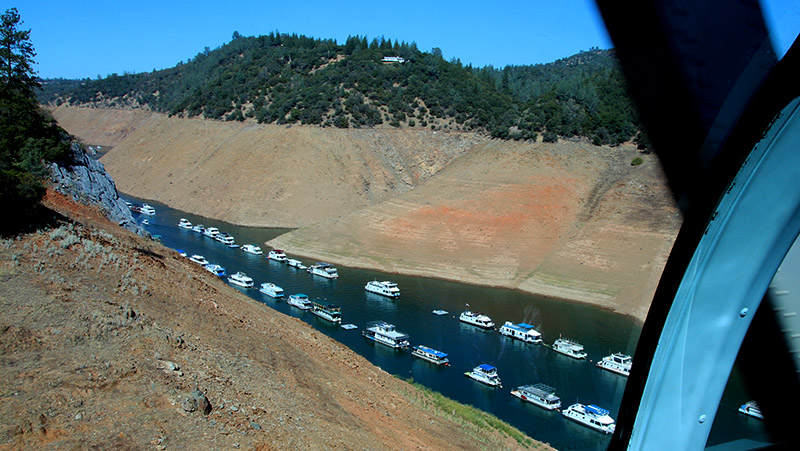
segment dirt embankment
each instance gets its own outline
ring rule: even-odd
[[[48,229],[11,239],[0,239],[0,374],[0,448],[5,449],[410,449],[502,449],[540,446],[512,428],[502,432],[484,422],[473,422],[434,405],[430,395],[382,371],[350,350],[298,320],[276,312],[227,287],[223,282],[169,249],[136,236],[101,218],[99,214],[51,192],[46,203],[71,219],[56,222]]]
[[[176,208],[245,225],[300,227],[268,243],[294,254],[342,264],[519,289],[538,294],[591,303],[643,320],[681,220],[654,155],[641,155],[645,163],[634,167],[629,162],[640,153],[631,147],[608,148],[575,141],[553,144],[491,140],[476,135],[408,129],[354,130],[270,126],[181,119],[150,113],[148,120],[131,121],[132,131],[102,160],[122,191],[164,202]],[[116,129],[130,112],[60,108],[53,113],[63,124],[74,124],[70,132],[95,145],[88,137],[99,136],[94,127]]]

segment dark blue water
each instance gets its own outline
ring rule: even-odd
[[[156,202],[148,201],[158,210],[155,216],[134,215],[139,219],[147,218],[151,223],[145,227],[168,247],[202,255],[226,268],[228,275],[241,270],[254,279],[256,288],[247,290],[236,288],[277,311],[299,318],[363,356],[377,366],[403,379],[411,379],[448,397],[491,413],[520,429],[535,439],[549,443],[559,449],[592,450],[605,449],[610,437],[570,421],[557,412],[550,412],[514,398],[509,391],[520,385],[542,382],[555,388],[564,408],[575,402],[595,404],[610,410],[612,417],[616,418],[627,378],[596,368],[594,362],[615,351],[633,355],[641,327],[629,318],[589,306],[548,299],[512,290],[482,287],[447,281],[383,273],[339,266],[339,280],[329,280],[265,259],[268,249],[262,243],[288,230],[240,227],[174,210]],[[534,324],[548,345],[561,335],[584,344],[589,360],[576,360],[554,352],[548,346],[528,344],[462,323],[457,318],[467,305],[489,315],[498,326],[507,321]],[[395,350],[361,337],[366,322],[383,320],[395,325],[399,331],[409,334],[412,345],[424,345],[449,353],[451,367],[441,367],[411,356],[409,350]],[[272,282],[284,288],[286,294],[305,293],[312,299],[326,300],[342,306],[342,324],[354,323],[359,329],[349,331],[258,292],[257,287],[263,282]],[[239,244],[256,244],[264,249],[264,256],[252,255],[177,226],[180,217],[231,233]],[[491,388],[466,377],[462,374],[483,362],[496,366],[504,388]],[[403,295],[396,300],[366,292],[364,284],[372,279],[397,281]],[[432,309],[448,310],[447,316],[432,315]],[[314,262],[308,259],[302,259],[306,265]],[[126,195],[133,202],[142,201]]]

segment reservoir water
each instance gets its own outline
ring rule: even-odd
[[[380,368],[402,379],[411,379],[450,398],[494,414],[538,440],[549,443],[558,449],[603,450],[611,437],[568,420],[559,413],[547,411],[511,396],[509,392],[517,386],[542,382],[555,388],[564,408],[576,402],[604,407],[616,418],[627,378],[595,367],[595,361],[616,351],[633,355],[641,327],[629,318],[589,306],[544,298],[512,290],[483,287],[439,280],[383,273],[339,266],[339,280],[328,280],[265,258],[268,250],[262,243],[288,230],[241,227],[171,209],[160,203],[147,201],[156,208],[156,216],[133,215],[139,220],[148,219],[147,231],[160,236],[164,246],[203,255],[211,262],[225,267],[229,275],[241,270],[254,279],[256,288],[247,290],[236,288],[272,309],[300,319],[361,355]],[[548,345],[561,336],[583,343],[588,360],[576,360],[553,351],[546,345],[527,344],[459,321],[458,317],[466,305],[490,316],[498,327],[506,321],[523,322],[534,325]],[[364,338],[360,335],[368,321],[381,320],[394,324],[399,331],[409,334],[411,345],[424,345],[449,353],[450,367],[441,367],[411,356],[410,350],[394,350]],[[272,282],[282,287],[287,295],[303,293],[313,300],[326,300],[342,307],[342,324],[355,324],[358,329],[348,330],[258,292],[257,287],[264,282]],[[178,228],[177,223],[182,216],[193,223],[216,227],[233,235],[237,244],[255,244],[264,247],[264,256],[248,254],[191,231]],[[464,372],[482,363],[496,366],[504,388],[491,388],[464,376]],[[363,287],[369,280],[390,280],[399,284],[402,294],[397,300],[366,292]],[[434,309],[447,310],[449,314],[442,316],[431,314]],[[141,203],[140,199],[127,196],[131,201]],[[302,258],[304,265],[315,262]],[[735,417],[733,423],[738,424],[743,419]]]

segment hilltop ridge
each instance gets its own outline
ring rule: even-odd
[[[39,100],[52,106],[63,105],[142,109],[160,112],[174,116],[263,123],[312,125],[336,128],[403,128],[476,132],[500,139],[533,140],[540,135],[549,141],[581,135],[598,144],[618,144],[638,138],[638,119],[612,51],[594,49],[548,64],[502,68],[463,66],[456,58],[446,62],[439,52],[422,52],[415,45],[384,39],[368,41],[366,37],[350,36],[344,44],[305,36],[272,33],[256,37],[237,37],[214,51],[207,48],[191,59],[172,68],[148,73],[113,75],[97,80],[46,80]]]

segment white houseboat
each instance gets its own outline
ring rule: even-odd
[[[231,275],[228,279],[229,282],[235,285],[245,288],[252,288],[254,285],[253,279],[248,276],[242,272],[236,272],[235,274]]]
[[[234,245],[235,239],[234,241],[234,237],[227,232],[222,232],[217,234],[214,238],[218,241],[224,244],[229,246]]]
[[[219,277],[223,277],[226,276],[226,272],[225,268],[217,264],[208,264],[204,266],[206,270]]]
[[[631,356],[620,353],[616,353],[604,357],[595,365],[601,368],[625,376],[629,376],[632,364],[632,360]]]
[[[524,401],[531,403],[548,410],[553,410],[561,408],[561,401],[559,397],[555,395],[555,389],[542,383],[537,384],[520,386],[511,392],[512,395]]]
[[[365,289],[370,292],[382,295],[389,297],[396,298],[400,296],[400,291],[396,283],[389,281],[370,281],[365,285]]]
[[[565,355],[572,357],[576,359],[585,359],[587,355],[582,345],[576,342],[562,338],[558,338],[554,343],[552,347],[554,351],[558,352]]]
[[[265,294],[274,298],[279,298],[284,296],[284,290],[280,287],[272,283],[262,283],[260,286],[259,291]]]
[[[755,401],[749,401],[739,407],[738,411],[744,414],[760,419],[764,419],[763,415],[759,407]]]
[[[141,206],[140,211],[142,214],[151,215],[155,215],[156,213],[155,209],[153,207],[146,203],[145,203]]]
[[[277,261],[281,262],[285,262],[287,259],[287,257],[283,250],[277,249],[272,249],[268,254],[268,259]]]
[[[423,359],[438,365],[442,365],[449,366],[448,354],[422,345],[417,346],[413,347],[411,354],[416,357]]]
[[[499,330],[500,334],[521,340],[528,343],[535,343],[537,344],[542,342],[541,333],[535,330],[534,326],[524,323],[520,323],[514,324],[507,320]]]
[[[316,315],[326,320],[336,323],[341,323],[341,309],[338,305],[319,302],[313,302],[312,305],[311,312]]]
[[[615,429],[615,425],[614,421],[609,415],[609,411],[600,407],[593,405],[585,405],[577,403],[570,406],[562,412],[564,416],[574,421],[604,433],[609,434],[613,433]]]
[[[303,264],[300,260],[294,259],[287,259],[287,265],[294,268],[301,270],[307,270],[307,266]]]
[[[374,321],[367,323],[366,329],[361,333],[364,337],[393,348],[405,348],[409,347],[409,335],[397,331],[394,325],[381,321]]]
[[[465,373],[466,376],[490,386],[502,388],[501,381],[497,373],[497,369],[493,366],[486,364],[482,364]]]
[[[474,312],[469,310],[469,306],[467,303],[467,310],[461,313],[459,317],[460,321],[473,325],[484,328],[489,329],[495,326],[490,317],[479,312]]]
[[[191,261],[204,266],[210,263],[208,261],[204,256],[197,254],[195,254],[188,258]]]
[[[331,279],[335,279],[339,277],[337,268],[328,263],[319,262],[315,264],[308,267],[307,270],[309,273]]]
[[[193,226],[191,230],[194,232],[203,234],[205,232],[205,228],[204,225],[200,224],[197,224]]]
[[[192,223],[186,219],[184,218],[180,218],[178,225],[179,228],[188,229],[192,229]]]
[[[297,294],[293,294],[288,297],[287,304],[298,308],[302,310],[308,310],[312,308],[312,304],[307,295],[301,293]]]
[[[243,251],[251,254],[258,255],[262,255],[263,253],[262,249],[258,246],[251,244],[246,244],[241,247],[242,252]]]
[[[219,229],[215,227],[208,227],[201,233],[206,236],[211,238],[215,238],[219,233]]]

